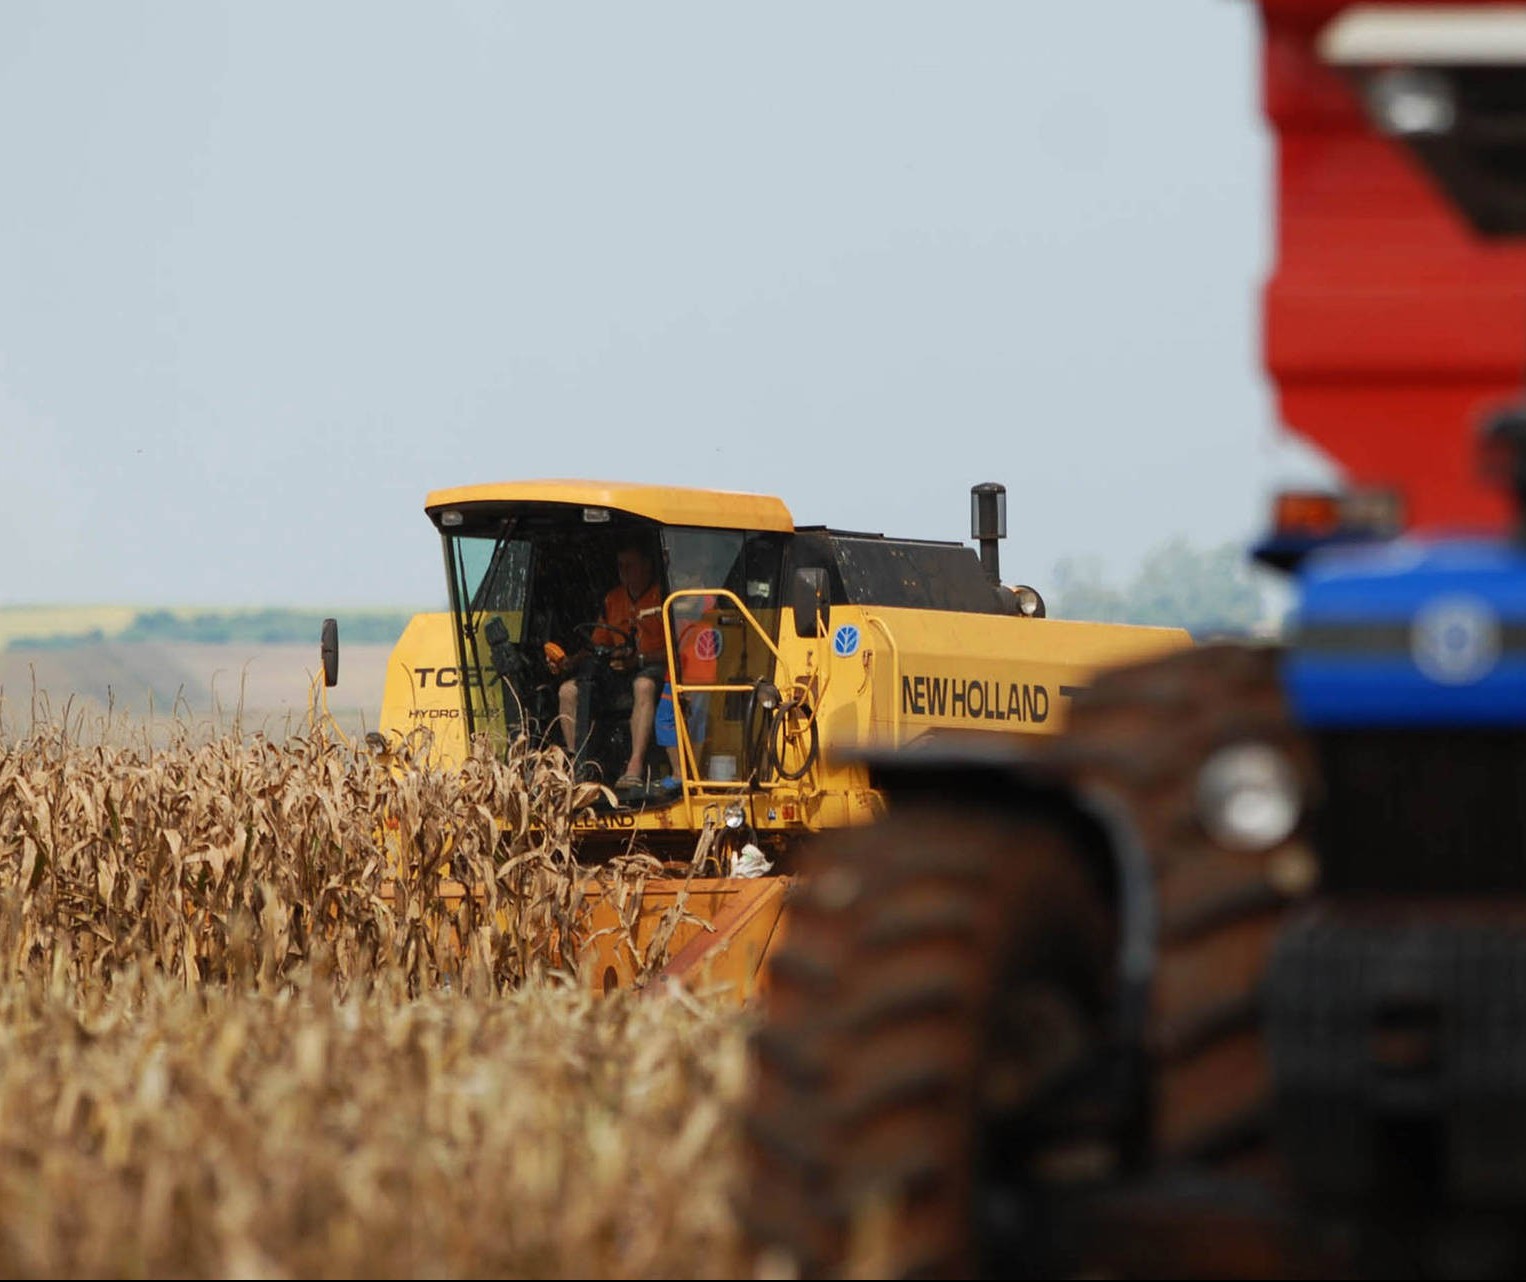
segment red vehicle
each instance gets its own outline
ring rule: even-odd
[[[1526,358],[1526,243],[1516,236],[1524,199],[1509,175],[1521,157],[1521,6],[1504,4],[1353,5],[1332,0],[1262,0],[1264,108],[1277,136],[1277,262],[1264,299],[1265,363],[1276,388],[1284,427],[1323,449],[1353,485],[1388,485],[1401,491],[1411,529],[1500,529],[1509,518],[1508,500],[1479,479],[1473,438],[1483,413],[1519,391]],[[1450,66],[1453,86],[1441,111],[1455,113],[1451,124],[1426,120],[1426,95]],[[1466,58],[1470,70],[1458,76],[1455,58]]]

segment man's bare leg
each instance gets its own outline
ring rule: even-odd
[[[624,774],[641,778],[644,774],[646,756],[653,732],[657,697],[657,685],[650,677],[637,677],[632,684],[633,702],[630,724],[632,752]]]
[[[575,757],[578,746],[576,736],[576,718],[578,699],[578,686],[576,680],[568,680],[563,682],[559,688],[559,710],[558,722],[563,740],[569,757]]]

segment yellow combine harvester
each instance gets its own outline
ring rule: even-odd
[[[485,735],[501,750],[519,734],[566,747],[585,774],[611,786],[601,801],[577,816],[581,859],[595,861],[636,841],[675,866],[675,878],[647,882],[642,919],[653,929],[680,893],[693,917],[672,939],[671,973],[707,972],[745,997],[778,936],[793,842],[809,833],[873,821],[885,808],[865,755],[877,748],[923,748],[953,736],[1008,743],[1061,730],[1070,696],[1099,670],[1191,644],[1183,630],[1049,619],[1036,590],[1000,585],[995,542],[1005,535],[1005,490],[992,483],[971,490],[975,550],[964,544],[797,525],[782,500],[753,494],[583,480],[542,480],[461,487],[430,493],[425,510],[443,538],[451,610],[415,616],[394,649],[384,692],[380,733],[394,737],[427,725],[439,762],[462,760],[472,737]],[[652,586],[633,589],[627,629],[612,628],[604,609],[622,554],[650,566]],[[591,960],[592,983],[606,990],[630,982],[633,966],[608,945]],[[660,690],[652,742],[633,757],[633,736],[643,736],[637,668]],[[728,877],[683,877],[702,834]],[[597,902],[589,934],[600,936]]]

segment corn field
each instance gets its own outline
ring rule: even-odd
[[[388,754],[351,742],[320,717],[286,740],[180,723],[150,732],[34,717],[30,729],[0,741],[0,1275],[137,1277],[734,1276],[746,1273],[733,1224],[740,1101],[746,1090],[745,1014],[678,993],[591,998],[578,984],[575,942],[590,875],[612,894],[633,894],[661,865],[636,849],[593,871],[573,859],[571,815],[587,799],[561,752],[520,746],[506,763],[480,751],[457,771],[431,769],[419,741]],[[448,897],[449,880],[480,886],[481,896]]]

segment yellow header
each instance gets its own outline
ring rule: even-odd
[[[426,498],[425,511],[431,514],[442,508],[483,503],[550,502],[609,508],[672,525],[755,530],[793,531],[793,518],[783,501],[775,497],[741,492],[577,479],[547,479],[475,485],[432,491]]]

